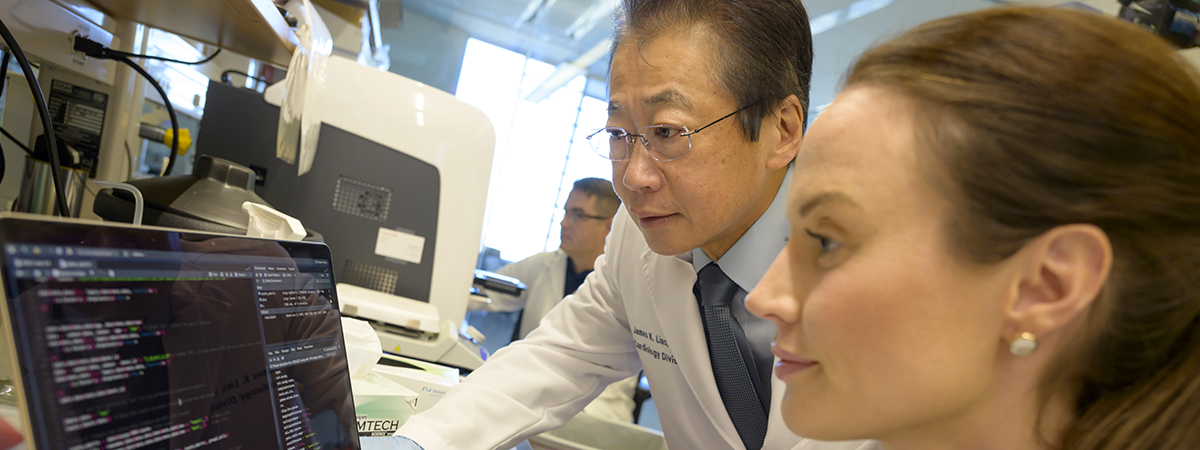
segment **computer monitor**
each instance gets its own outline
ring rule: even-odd
[[[26,440],[30,448],[62,450],[87,449],[358,449],[357,431],[330,256],[326,245],[207,234],[160,228],[117,226],[77,220],[63,221],[43,216],[1,215],[0,220],[0,269],[6,301],[0,304],[0,319],[14,366],[18,405],[26,421]]]

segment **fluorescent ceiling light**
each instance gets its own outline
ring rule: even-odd
[[[514,28],[518,28],[527,22],[533,20],[536,16],[552,7],[557,0],[530,0],[528,5],[515,22],[513,26]]]
[[[612,43],[612,38],[605,38],[574,61],[560,63],[552,74],[536,88],[526,96],[525,100],[536,103],[548,98],[551,94],[577,77],[586,73],[588,67],[606,55]]]
[[[860,0],[848,6],[848,13],[845,21],[851,21],[861,17],[872,13],[892,4],[895,0]]]
[[[813,36],[820,34],[831,29],[840,24],[843,20],[840,16],[844,15],[846,11],[843,9],[839,9],[834,11],[824,14],[810,21],[810,30]]]
[[[894,3],[896,0],[858,0],[845,7],[823,14],[815,18],[810,21],[810,29],[813,36],[820,34],[838,26],[878,11]]]
[[[598,0],[577,18],[573,24],[565,31],[567,35],[574,39],[579,40],[598,25],[601,21],[612,18],[614,12],[619,5],[619,0]]]

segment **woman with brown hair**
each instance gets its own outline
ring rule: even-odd
[[[792,432],[822,440],[877,438],[889,449],[1200,449],[1200,92],[1195,75],[1160,38],[1128,24],[1086,12],[1061,9],[1001,8],[930,22],[864,54],[849,74],[844,91],[813,125],[802,143],[789,196],[790,242],[747,301],[749,309],[777,324],[775,375],[788,384],[782,414]]]

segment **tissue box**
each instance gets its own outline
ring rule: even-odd
[[[411,416],[415,413],[419,395],[411,390],[387,377],[371,373],[364,376],[351,377],[351,384],[354,400],[359,437],[380,436],[391,436]]]
[[[442,398],[449,389],[458,383],[459,377],[457,369],[391,355],[385,354],[379,364],[374,367],[372,373],[381,375],[417,393],[418,396],[414,405],[416,412],[422,412],[432,407],[436,402]],[[398,361],[402,364],[393,364]]]
[[[459,369],[438,364],[384,352],[378,362],[379,366],[384,366],[397,367],[421,370],[432,375],[444,378],[455,384],[460,380],[460,374]]]

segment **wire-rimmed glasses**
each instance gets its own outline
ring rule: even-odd
[[[754,102],[694,130],[682,125],[669,124],[651,125],[639,128],[637,134],[632,134],[620,127],[605,127],[592,132],[586,137],[590,145],[599,156],[614,161],[623,161],[628,159],[631,150],[636,144],[635,138],[639,138],[653,160],[662,162],[675,160],[687,155],[692,147],[691,136],[758,103]]]
[[[609,217],[594,215],[590,215],[579,209],[564,209],[565,213],[564,218],[576,223],[580,222],[585,218],[596,220],[607,220]]]

